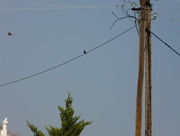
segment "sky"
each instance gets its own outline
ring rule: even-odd
[[[139,37],[137,30],[134,28],[127,32],[112,40],[111,39],[122,33],[135,25],[134,21],[128,18],[116,21],[116,16],[120,18],[126,16],[122,9],[116,5],[124,5],[126,11],[133,16],[135,13],[130,10],[132,7],[131,3],[139,4],[139,0],[128,0],[124,2],[121,0],[0,0],[0,62],[1,66],[0,71],[0,121],[8,116],[8,129],[14,133],[24,136],[32,136],[33,134],[27,126],[26,120],[33,124],[46,133],[44,126],[52,125],[59,128],[61,124],[59,116],[58,105],[64,106],[64,102],[70,90],[73,100],[73,106],[75,111],[75,115],[81,115],[81,119],[88,121],[93,121],[92,125],[86,127],[81,134],[83,136],[130,136],[135,135],[135,116],[138,69]],[[155,136],[179,136],[180,132],[180,90],[179,86],[180,80],[180,57],[157,38],[152,35],[152,134]],[[153,8],[152,14],[157,13],[157,19],[152,21],[152,32],[178,52],[180,52],[180,0],[152,0]],[[41,74],[14,83],[1,86],[1,85],[22,79],[46,70],[54,68]],[[142,135],[144,135],[144,104],[143,107],[143,124]],[[13,36],[8,36],[8,32],[12,32]],[[84,50],[89,53],[83,55]]]

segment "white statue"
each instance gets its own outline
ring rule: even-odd
[[[7,119],[9,118],[5,118],[3,122],[2,120],[3,127],[1,131],[1,136],[7,136],[7,127],[8,123]]]

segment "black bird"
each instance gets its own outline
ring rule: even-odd
[[[10,32],[8,32],[8,36],[12,36],[13,34]]]
[[[87,53],[84,49],[83,53],[84,51],[84,54],[88,54]]]

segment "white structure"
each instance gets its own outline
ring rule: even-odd
[[[3,122],[2,120],[2,124],[3,126],[1,131],[1,135],[0,136],[7,136],[7,127],[8,123],[7,119],[9,118],[5,118]]]

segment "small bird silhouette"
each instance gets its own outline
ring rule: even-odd
[[[88,54],[87,53],[84,49],[83,53],[84,51],[84,54]]]
[[[13,34],[10,32],[8,32],[8,36],[12,36]]]

